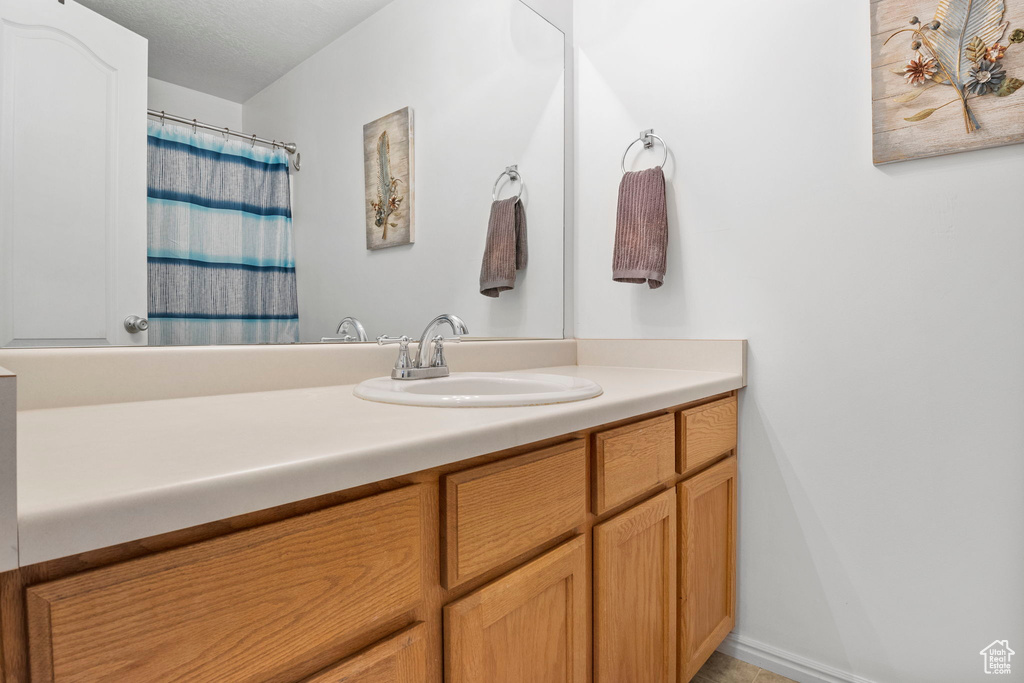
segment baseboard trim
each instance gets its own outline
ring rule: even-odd
[[[876,683],[868,679],[786,651],[741,635],[729,634],[717,649],[722,653],[801,683]]]

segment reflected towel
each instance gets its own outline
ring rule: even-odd
[[[493,202],[490,217],[480,276],[480,293],[489,297],[498,297],[500,292],[514,289],[516,278],[516,271],[526,268],[528,256],[525,211],[518,198],[514,197]]]
[[[646,170],[625,173],[620,184],[613,261],[613,281],[640,284],[647,283],[652,290],[661,287],[665,278],[668,230],[665,179],[661,166]]]

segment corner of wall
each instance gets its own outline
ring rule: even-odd
[[[551,24],[563,32],[571,43],[573,25],[573,8],[574,0],[520,0],[526,5]]]

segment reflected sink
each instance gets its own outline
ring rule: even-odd
[[[353,393],[361,399],[395,404],[434,407],[507,407],[552,404],[583,400],[595,397],[603,393],[600,385],[584,378],[547,374],[512,372],[467,372],[453,373],[448,377],[418,380],[394,380],[389,377],[374,378],[357,385]]]

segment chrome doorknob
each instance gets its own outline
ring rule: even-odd
[[[133,334],[148,330],[149,326],[149,323],[147,319],[139,316],[132,315],[125,318],[124,323],[124,327],[128,332]]]

